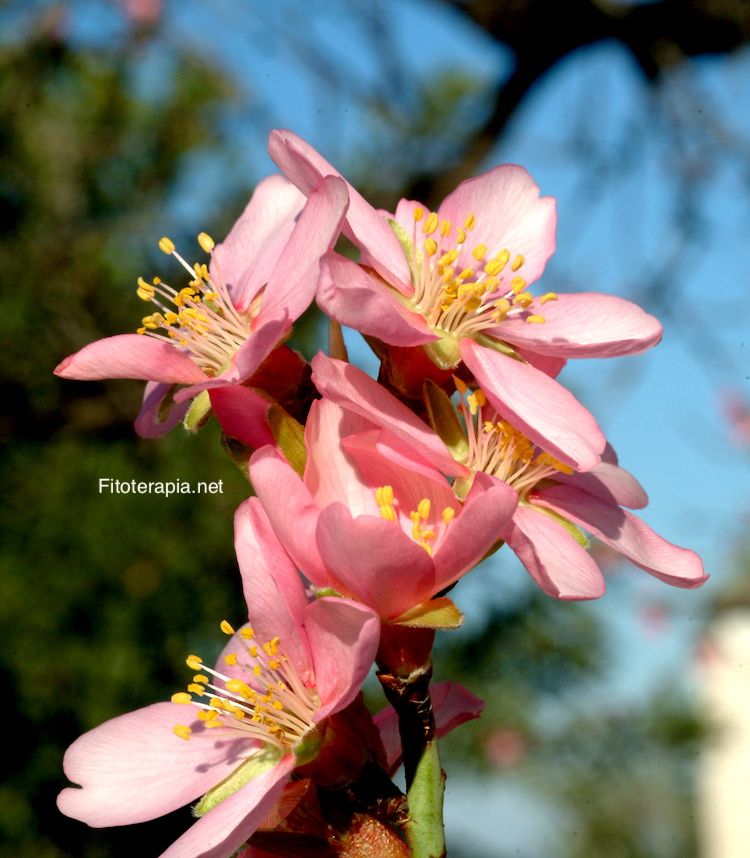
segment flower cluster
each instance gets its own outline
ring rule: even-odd
[[[94,342],[61,362],[55,373],[70,379],[136,378],[148,381],[136,429],[144,437],[163,435],[181,422],[193,432],[214,415],[226,435],[248,448],[248,474],[254,494],[235,515],[235,546],[248,610],[239,627],[220,621],[228,642],[212,668],[194,653],[186,657],[186,687],[165,701],[111,720],[78,739],[65,755],[65,773],[74,784],[58,796],[61,812],[96,827],[143,822],[191,802],[198,821],[163,854],[172,858],[281,854],[290,831],[312,850],[322,841],[344,856],[375,842],[384,856],[410,856],[421,834],[417,804],[411,805],[389,779],[404,757],[408,784],[417,788],[414,761],[440,736],[481,711],[481,702],[455,682],[428,686],[434,631],[459,627],[463,616],[446,592],[506,542],[541,589],[557,599],[592,599],[604,594],[605,580],[588,548],[592,536],[659,579],[678,587],[695,588],[707,579],[698,555],[667,542],[628,510],[646,507],[646,493],[623,467],[591,414],[558,379],[567,359],[634,355],[659,343],[662,331],[658,320],[622,298],[594,292],[562,294],[535,288],[555,245],[556,206],[520,166],[503,165],[462,183],[434,211],[417,201],[401,200],[392,214],[375,209],[319,154],[291,132],[273,131],[268,151],[283,173],[263,180],[226,239],[218,245],[204,232],[197,239],[205,260],[189,263],[166,236],[158,244],[183,273],[179,284],[138,277],[136,293],[149,309],[129,333]],[[330,319],[333,348],[308,363],[285,344],[295,322],[314,301]],[[382,363],[378,382],[348,362],[340,325],[362,333]],[[363,705],[360,690],[374,663],[391,705],[373,717]],[[425,683],[421,747],[412,747],[408,688]],[[349,808],[333,818],[317,798],[323,789]],[[357,262],[333,249],[341,233],[357,247]],[[351,804],[366,779],[371,802]]]

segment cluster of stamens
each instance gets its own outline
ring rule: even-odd
[[[455,384],[462,398],[459,407],[466,429],[469,451],[465,464],[474,472],[481,471],[495,476],[510,485],[522,497],[541,480],[553,476],[557,473],[571,474],[574,470],[548,453],[540,450],[522,433],[505,420],[498,420],[494,409],[490,409],[490,419],[485,419],[483,412],[487,405],[486,396],[480,388],[470,393],[467,386],[461,379],[454,378]]]
[[[435,329],[458,336],[472,336],[509,318],[520,318],[529,323],[544,323],[544,317],[535,311],[535,302],[541,305],[558,297],[553,291],[536,298],[526,289],[528,285],[521,273],[525,260],[520,254],[511,259],[511,252],[505,247],[490,257],[487,245],[478,242],[469,253],[475,263],[459,270],[457,264],[475,224],[475,215],[469,214],[459,228],[431,211],[426,217],[423,209],[418,207],[413,211],[412,252],[409,262],[414,290],[410,303]]]
[[[438,522],[430,523],[432,505],[429,498],[424,498],[419,501],[416,510],[408,512],[408,517],[411,522],[411,538],[431,556],[438,534],[436,527],[441,527]],[[392,486],[385,485],[375,489],[375,497],[381,517],[389,521],[399,522],[399,513]],[[446,506],[442,511],[440,516],[443,526],[447,526],[455,516],[455,508]]]
[[[247,738],[259,740],[283,750],[295,747],[314,726],[312,717],[319,704],[316,692],[304,684],[293,665],[281,651],[278,636],[262,644],[256,643],[253,628],[246,625],[237,633],[225,619],[220,626],[226,635],[235,635],[238,651],[224,656],[226,664],[246,675],[246,679],[238,676],[235,670],[231,676],[206,666],[198,655],[190,655],[186,661],[187,667],[197,672],[185,691],[174,694],[171,699],[173,703],[190,705],[205,728],[233,728]],[[193,732],[191,726],[180,724],[173,726],[173,733],[187,741]]]
[[[165,254],[173,256],[192,277],[188,285],[178,291],[155,276],[150,283],[140,276],[136,293],[141,300],[155,304],[160,309],[143,318],[138,334],[165,339],[186,350],[195,362],[212,377],[225,369],[231,357],[249,336],[251,318],[235,309],[222,278],[217,272],[213,277],[205,263],[195,263],[192,267],[175,249],[175,244],[164,236],[159,242],[159,247]],[[211,253],[215,243],[205,232],[198,235],[198,243],[205,252]],[[214,272],[218,268],[214,259]]]

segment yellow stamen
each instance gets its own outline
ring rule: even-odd
[[[192,729],[186,725],[178,725],[173,726],[173,733],[180,738],[187,741],[192,733]]]
[[[429,517],[430,513],[431,503],[429,498],[423,498],[419,503],[417,509],[418,514],[421,518],[425,520]]]
[[[474,214],[469,214],[466,218],[464,222],[464,229],[470,230],[474,227],[475,223],[475,218]]]
[[[413,217],[416,222],[421,221],[424,215],[424,210],[420,207],[414,208]]]
[[[455,514],[455,509],[451,507],[447,507],[442,510],[442,519],[444,523],[448,524],[454,518]]]
[[[486,255],[488,249],[485,244],[479,244],[474,248],[472,252],[472,256],[477,260],[483,259]]]
[[[205,232],[201,232],[197,238],[199,244],[203,250],[207,253],[211,253],[215,246],[214,240]]]
[[[167,237],[165,236],[160,239],[158,243],[159,249],[167,255],[171,255],[175,250],[175,244]]]
[[[186,661],[187,666],[194,670],[199,670],[202,664],[202,660],[199,656],[195,655],[189,655]]]
[[[435,212],[431,212],[427,218],[422,228],[424,233],[428,235],[432,234],[437,228],[439,223],[439,219],[437,214]]]
[[[558,299],[557,293],[553,292],[548,292],[542,296],[538,299],[541,304],[543,304],[549,301],[553,301]]]
[[[515,294],[519,294],[526,287],[527,283],[525,279],[520,276],[515,276],[511,281],[511,289]]]
[[[530,315],[524,320],[528,323],[540,324],[545,322],[545,318],[540,315]]]
[[[230,666],[235,666],[237,663],[237,653],[228,653],[224,658],[225,663]]]
[[[519,254],[515,258],[511,266],[512,271],[518,271],[524,264],[525,260],[524,256]]]
[[[427,238],[424,243],[424,249],[427,256],[433,256],[437,252],[438,246],[436,241],[431,238]]]
[[[222,632],[228,635],[232,635],[235,634],[235,630],[230,623],[226,620],[222,620],[220,624],[220,628]]]
[[[192,698],[191,695],[185,692],[177,692],[171,696],[171,702],[177,704],[188,704],[192,702]]]

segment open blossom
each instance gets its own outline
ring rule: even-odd
[[[303,479],[270,446],[257,451],[250,460],[250,478],[278,537],[300,569],[319,588],[331,588],[371,606],[384,620],[393,621],[430,599],[476,565],[497,541],[516,505],[516,495],[507,485],[479,475],[463,502],[456,498],[442,472],[424,460],[415,468],[412,449],[404,447],[405,459],[380,453],[377,425],[326,400],[314,402],[305,429],[306,463]],[[464,474],[466,468],[455,462],[438,438],[429,431],[422,433],[426,456],[432,456],[448,474]]]
[[[580,529],[592,535],[656,577],[674,586],[693,588],[707,580],[698,554],[669,543],[623,507],[637,509],[647,506],[647,496],[635,478],[619,466],[610,447],[605,452],[604,461],[587,473],[577,472],[535,444],[497,413],[480,389],[471,393],[460,380],[461,403],[455,415],[442,416],[449,426],[450,450],[466,474],[454,477],[453,493],[462,498],[477,478],[501,481],[516,493],[519,501],[510,521],[499,534],[510,545],[537,584],[549,594],[562,599],[596,598],[604,593],[604,579],[593,557],[586,549],[586,539]],[[356,367],[320,354],[313,361],[313,381],[326,399],[381,428],[378,440],[381,455],[407,463],[411,459],[416,472],[424,465],[442,468],[440,457],[432,455],[429,443],[430,431],[408,408]]]
[[[435,363],[444,368],[455,367],[463,360],[484,389],[495,410],[565,463],[586,471],[598,463],[606,442],[592,415],[554,378],[567,358],[617,356],[641,352],[661,340],[661,324],[637,306],[618,297],[595,293],[533,295],[528,288],[541,274],[555,246],[555,202],[543,196],[524,168],[505,164],[460,184],[433,213],[415,201],[401,200],[392,216],[375,210],[349,185],[350,206],[343,230],[361,250],[360,266],[331,252],[322,259],[318,303],[337,321],[395,346],[423,346]],[[310,193],[322,176],[340,174],[312,148],[289,131],[274,131],[268,149],[275,162],[304,193]]]
[[[190,279],[188,285],[178,289],[155,277],[151,283],[139,277],[137,295],[155,310],[143,318],[137,332],[98,340],[63,360],[54,372],[62,377],[74,379],[134,378],[148,380],[142,411],[135,426],[141,435],[156,436],[172,428],[186,413],[190,400],[207,390],[199,403],[202,413],[208,412],[208,395],[225,411],[233,411],[232,396],[240,398],[237,408],[262,416],[268,404],[250,390],[237,387],[252,378],[266,357],[289,334],[293,322],[307,309],[315,294],[319,273],[319,259],[336,240],[348,201],[344,181],[333,177],[320,181],[306,200],[286,179],[275,175],[260,182],[245,210],[223,243],[217,245],[203,232],[198,242],[211,256],[209,264],[188,264],[168,238],[162,238],[158,246],[183,267]],[[176,385],[188,385],[173,394],[178,405],[165,421],[160,415],[165,400]]]
[[[65,774],[82,788],[65,788],[57,800],[63,813],[97,827],[135,823],[157,817],[204,796],[193,810],[200,819],[163,854],[167,858],[229,857],[246,841],[274,807],[296,767],[308,764],[319,752],[324,720],[352,703],[372,663],[378,645],[380,620],[366,607],[337,597],[308,602],[296,569],[275,538],[259,503],[253,498],[240,507],[235,518],[236,545],[250,622],[236,631],[224,620],[222,630],[231,636],[214,668],[207,667],[196,654],[186,659],[192,675],[186,691],[175,693],[171,702],[152,705],[104,723],[78,739],[65,753]]]

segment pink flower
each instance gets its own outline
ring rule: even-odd
[[[187,691],[174,694],[172,702],[152,705],[107,722],[80,737],[67,751],[63,764],[69,778],[83,787],[63,789],[57,801],[62,812],[96,827],[129,824],[158,817],[204,795],[194,810],[200,819],[163,854],[169,858],[226,858],[242,845],[273,808],[296,767],[314,760],[320,745],[323,720],[352,703],[375,657],[379,635],[379,619],[366,607],[343,599],[326,598],[308,603],[297,571],[275,538],[257,500],[251,499],[238,509],[235,519],[236,546],[251,623],[235,631],[224,621],[221,628],[232,636],[213,670],[194,655],[186,660],[194,675]]]
[[[524,168],[505,164],[460,184],[433,213],[415,201],[401,200],[392,216],[374,209],[349,185],[350,206],[343,230],[361,250],[360,266],[331,252],[323,257],[317,299],[324,311],[343,324],[395,346],[423,346],[435,363],[446,369],[465,362],[498,412],[563,462],[585,471],[597,465],[606,442],[592,415],[554,378],[569,357],[606,357],[638,353],[656,344],[661,338],[660,322],[623,298],[596,293],[533,296],[527,289],[541,274],[555,246],[555,204],[552,198],[540,198],[538,188]],[[273,131],[269,143],[269,153],[286,175],[306,194],[325,176],[340,174],[312,148],[289,131]]]
[[[250,477],[277,536],[299,568],[319,588],[331,588],[371,606],[384,620],[395,621],[410,609],[430,599],[478,563],[497,541],[516,505],[516,495],[507,485],[479,475],[463,503],[456,498],[443,474],[426,460],[439,461],[445,473],[464,474],[466,469],[454,461],[437,437],[426,430],[415,441],[414,448],[391,446],[381,449],[378,425],[324,400],[313,403],[304,432],[308,458],[302,479],[270,446],[257,451],[250,460]],[[419,422],[415,417],[409,428],[414,437],[419,435]]]
[[[243,397],[239,406],[264,414],[265,401],[252,391],[238,392],[237,386],[251,378],[275,346],[289,334],[293,322],[307,309],[315,294],[319,271],[319,259],[335,242],[348,203],[345,182],[332,176],[316,184],[307,201],[285,178],[274,175],[262,181],[224,243],[216,246],[205,233],[198,237],[202,248],[211,253],[210,265],[189,265],[177,252],[168,238],[160,240],[161,250],[175,257],[191,276],[190,285],[178,290],[155,278],[151,284],[139,277],[138,296],[159,309],[144,318],[137,334],[125,334],[96,341],[63,360],[55,370],[58,376],[75,379],[132,378],[148,380],[143,406],[135,428],[144,436],[156,436],[170,430],[186,413],[190,400],[207,390],[225,410],[233,407],[228,397]],[[165,420],[161,415],[164,401],[175,385],[188,385],[173,396],[179,405]],[[208,412],[207,392],[200,403],[201,412]]]
[[[647,496],[633,476],[618,466],[614,451],[608,447],[600,464],[586,473],[576,472],[500,418],[481,390],[471,393],[458,381],[464,395],[454,422],[452,452],[464,469],[464,476],[444,468],[441,457],[448,451],[432,452],[437,435],[398,400],[356,367],[320,354],[313,359],[313,380],[325,399],[380,428],[379,447],[383,457],[398,455],[405,468],[411,458],[413,469],[421,473],[420,461],[454,476],[453,494],[462,498],[479,476],[483,486],[501,481],[518,495],[518,504],[508,525],[498,532],[518,556],[535,582],[547,593],[559,599],[585,599],[601,597],[605,589],[603,576],[589,551],[581,528],[654,576],[676,587],[695,588],[708,579],[697,554],[669,543],[623,507],[635,509],[646,507]]]

